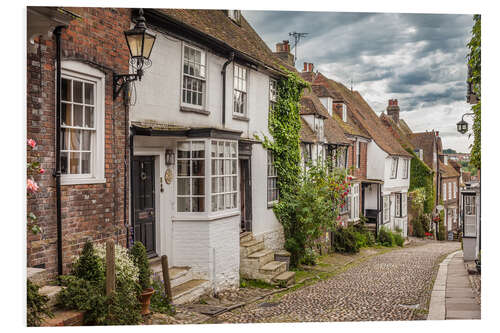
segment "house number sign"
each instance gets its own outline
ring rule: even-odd
[[[173,178],[173,174],[172,169],[171,170],[170,168],[166,170],[165,173],[164,177],[165,181],[166,184],[170,184],[171,183]]]

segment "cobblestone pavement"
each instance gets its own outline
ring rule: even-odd
[[[422,245],[412,246],[373,257],[328,280],[322,281],[286,294],[277,300],[271,296],[263,302],[251,304],[239,309],[219,315],[214,322],[225,323],[290,322],[355,321],[406,320],[425,319],[430,293],[432,287],[431,283],[437,271],[437,265],[444,255],[458,250],[461,245],[457,242],[441,242],[429,241]]]

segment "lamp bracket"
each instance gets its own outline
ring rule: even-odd
[[[117,98],[121,91],[124,86],[131,82],[138,80],[140,81],[142,77],[143,73],[143,69],[138,69],[136,74],[119,74],[113,73],[113,100]]]

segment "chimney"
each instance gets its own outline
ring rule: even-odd
[[[390,116],[394,121],[397,125],[399,122],[399,113],[400,109],[398,105],[398,100],[396,99],[389,99],[388,103],[387,112],[388,116]]]
[[[313,72],[314,68],[314,64],[312,63],[310,63],[304,62],[303,72]]]
[[[285,62],[292,66],[294,66],[294,57],[290,52],[290,45],[288,40],[284,40],[281,42],[276,44],[276,51],[272,53]]]
[[[439,131],[434,132],[436,133],[436,137],[440,136],[439,135]]]

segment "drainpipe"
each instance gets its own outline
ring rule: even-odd
[[[60,125],[61,105],[61,31],[65,26],[59,26],[55,28],[54,32],[56,39],[56,115],[55,119],[56,125],[55,142],[56,140],[55,155],[55,173],[54,173],[56,185],[56,214],[57,236],[57,263],[58,275],[63,275],[62,231],[61,202],[61,170],[60,155],[61,141],[60,137],[61,129]]]
[[[126,229],[126,247],[129,248],[129,229],[127,215],[127,197],[129,193],[127,184],[128,178],[128,172],[129,168],[127,167],[130,165],[131,157],[129,153],[129,159],[125,158],[124,161],[124,207],[123,211],[124,225]],[[124,141],[124,154],[126,154],[127,148],[127,139],[129,135],[128,129],[129,127],[129,115],[128,98],[124,98],[125,117],[124,136],[125,140]],[[123,96],[128,96],[128,92],[129,88],[127,83],[126,88]]]
[[[130,181],[130,196],[131,194],[130,201],[130,208],[129,212],[131,212],[129,220],[129,224],[126,229],[127,235],[127,249],[130,245],[130,229],[135,221],[134,210],[134,199],[133,195],[134,191],[133,171],[133,167],[134,145],[134,141],[135,131],[132,127],[130,131],[129,142],[129,159]],[[128,124],[125,125],[128,126]]]
[[[222,72],[221,70],[222,80],[222,86],[223,84],[222,91],[222,123],[223,127],[225,127],[226,117],[226,69],[228,65],[232,62],[233,62],[235,56],[234,52],[231,52],[229,57],[227,60],[223,65]]]

